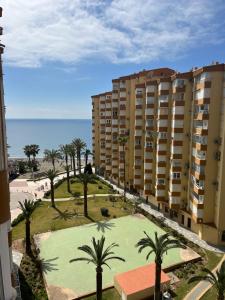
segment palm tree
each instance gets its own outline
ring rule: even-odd
[[[59,150],[55,150],[53,149],[51,150],[45,149],[44,152],[45,157],[44,158],[45,161],[50,161],[52,163],[53,167],[54,171],[55,169],[55,162],[60,159],[61,159],[61,155]]]
[[[120,136],[118,139],[119,144],[123,147],[123,154],[124,170],[124,179],[123,177],[124,185],[124,203],[126,200],[126,167],[125,152],[125,146],[128,140],[128,137],[126,136]]]
[[[72,142],[76,150],[77,158],[77,162],[78,166],[79,174],[81,174],[81,151],[86,147],[86,143],[79,138],[77,138],[72,141]]]
[[[88,206],[87,201],[88,185],[89,183],[93,183],[94,181],[94,176],[90,174],[84,173],[86,174],[81,174],[78,176],[78,180],[83,184],[84,203],[84,216],[87,217],[88,217]]]
[[[89,149],[85,149],[85,151],[83,153],[85,160],[85,166],[87,166],[88,162],[89,155],[92,155],[92,153]]]
[[[214,286],[217,291],[217,300],[224,300],[225,288],[225,261],[223,261],[219,270],[216,271],[215,274],[210,270],[208,268],[204,268],[201,270],[205,273],[201,275],[197,275],[190,278],[189,283],[195,282],[198,281],[206,281],[210,283]]]
[[[65,168],[67,175],[67,189],[68,193],[71,193],[70,184],[70,168],[68,164],[68,158],[70,149],[70,145],[66,144],[67,145],[62,145],[60,146],[60,150],[62,154],[63,158],[64,157],[66,164]]]
[[[72,143],[73,144],[69,144],[69,154],[72,160],[72,166],[74,174],[74,178],[76,175],[76,162],[75,164],[76,160],[76,150],[74,144]]]
[[[125,262],[125,260],[119,256],[115,256],[114,251],[113,253],[112,249],[119,246],[118,244],[114,243],[113,243],[106,248],[104,248],[105,242],[105,237],[103,236],[102,235],[101,239],[96,241],[94,237],[92,239],[92,248],[88,245],[84,245],[80,247],[78,247],[78,250],[80,250],[86,253],[89,257],[83,257],[72,259],[71,258],[70,263],[72,262],[81,261],[85,261],[88,263],[93,263],[96,267],[96,298],[97,300],[101,300],[102,298],[102,280],[103,266],[105,265],[110,268],[109,264],[108,266],[108,261],[113,260],[119,260]]]
[[[26,250],[26,254],[31,254],[31,246],[30,229],[30,218],[32,213],[37,205],[37,201],[36,204],[33,200],[29,200],[25,199],[24,202],[19,202],[20,207],[25,220],[25,236]]]
[[[53,169],[49,169],[45,174],[46,177],[50,180],[51,194],[51,205],[54,209],[55,207],[54,192],[54,180],[57,176],[57,172],[54,170]]]
[[[35,144],[32,144],[30,145],[31,149],[31,154],[33,157],[34,162],[37,154],[38,154],[40,150],[39,145]]]
[[[30,158],[32,154],[32,149],[30,145],[26,145],[23,149],[26,156],[27,156],[29,164],[30,164]]]
[[[155,286],[154,299],[156,300],[160,300],[161,298],[161,273],[163,257],[165,253],[169,250],[175,248],[187,248],[177,240],[175,239],[171,239],[169,233],[164,234],[159,237],[158,236],[156,231],[155,234],[155,240],[153,240],[145,231],[144,233],[146,237],[143,238],[139,240],[139,242],[135,245],[139,248],[138,252],[140,253],[146,248],[151,248],[146,257],[146,261],[153,252],[155,255],[155,262],[156,266],[155,271]]]

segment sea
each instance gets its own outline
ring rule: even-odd
[[[58,149],[60,144],[65,144],[69,143],[76,138],[80,138],[87,143],[87,148],[91,150],[92,140],[92,130],[91,126],[92,122],[90,119],[7,119],[6,122],[7,142],[9,146],[8,153],[9,151],[9,157],[14,158],[24,158],[25,156],[23,149],[24,146],[30,144],[38,144],[40,148],[39,155],[36,157],[42,158],[45,149]]]

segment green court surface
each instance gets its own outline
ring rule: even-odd
[[[117,260],[109,262],[111,269],[104,267],[103,276],[103,288],[113,286],[113,278],[115,274],[127,271],[154,261],[154,254],[152,254],[146,263],[146,255],[147,251],[143,251],[140,255],[135,245],[144,235],[143,231],[146,231],[153,239],[155,230],[160,235],[165,232],[142,215],[133,215],[98,223],[94,223],[38,235],[35,238],[40,250],[40,256],[42,260],[43,271],[48,292],[51,299],[73,299],[82,295],[86,295],[95,291],[96,281],[95,265],[84,262],[77,262],[69,263],[69,259],[85,256],[84,252],[78,250],[77,247],[86,244],[91,245],[91,237],[99,238],[104,234],[106,238],[106,245],[116,242],[120,246],[115,248],[115,254],[124,258],[127,262],[122,262]],[[185,260],[183,250],[179,249],[171,249],[165,257],[163,261],[163,266],[170,266],[181,262]]]

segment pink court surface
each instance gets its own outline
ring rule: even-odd
[[[154,291],[155,279],[155,263],[151,263],[129,271],[124,273],[119,274],[114,277],[114,285],[117,290],[121,296],[123,300],[133,300],[144,299],[149,297],[153,295]],[[161,274],[161,286],[170,282],[170,278],[167,274],[162,271]]]

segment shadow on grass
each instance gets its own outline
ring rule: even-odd
[[[55,210],[57,211],[58,215],[52,219],[57,220],[57,219],[60,220],[65,220],[63,221],[69,220],[79,215],[78,214],[78,213],[74,208],[73,212],[68,211],[67,209],[63,211],[62,211],[56,207]]]
[[[56,271],[58,270],[57,265],[56,263],[52,263],[58,259],[58,257],[54,257],[56,258],[53,258],[45,260],[43,258],[37,259],[36,260],[36,264],[39,270],[41,270],[43,273],[47,274],[47,273],[52,271]]]
[[[111,230],[114,226],[115,228],[115,224],[109,221],[105,221],[99,222],[99,221],[95,223],[90,226],[95,226],[97,230],[98,231],[104,233],[105,233],[106,230]]]

